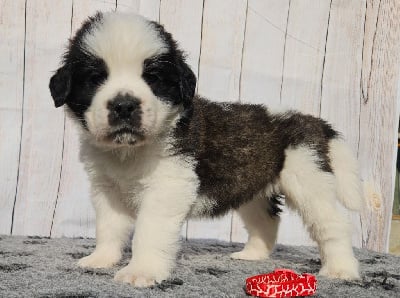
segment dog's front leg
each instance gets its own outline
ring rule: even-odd
[[[81,258],[78,263],[80,267],[103,268],[111,267],[119,261],[122,255],[122,249],[129,238],[129,234],[133,228],[133,224],[134,220],[133,216],[121,202],[118,192],[114,190],[112,186],[107,187],[92,185],[92,200],[96,213],[96,247],[93,253],[88,256]]]
[[[132,259],[128,265],[117,272],[115,276],[115,280],[120,282],[129,283],[137,287],[146,287],[151,286],[168,278],[174,266],[178,247],[181,228],[184,221],[191,207],[194,198],[192,182],[187,180],[178,181],[172,177],[169,183],[149,188],[144,194],[137,218],[132,246]]]

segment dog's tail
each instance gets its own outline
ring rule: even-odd
[[[337,190],[337,195],[340,202],[347,208],[351,210],[359,211],[363,208],[364,202],[357,160],[348,146],[340,139],[335,138],[330,141],[329,146],[329,156],[333,172],[336,178]]]

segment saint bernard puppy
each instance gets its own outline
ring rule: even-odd
[[[276,241],[279,222],[279,197],[284,195],[287,206],[300,214],[311,236],[318,244],[322,262],[320,274],[332,278],[359,279],[358,263],[352,251],[350,226],[346,218],[336,207],[337,198],[347,209],[361,210],[363,202],[356,160],[337,132],[323,120],[293,111],[275,113],[262,105],[214,102],[195,94],[196,78],[186,62],[184,54],[170,34],[159,24],[137,15],[117,13],[98,13],[86,21],[71,40],[60,67],[51,78],[49,87],[56,107],[65,105],[69,116],[74,119],[81,129],[81,157],[91,181],[91,196],[96,213],[96,248],[92,254],[79,260],[79,266],[98,268],[114,266],[121,258],[121,252],[134,227],[132,246],[132,259],[128,265],[116,273],[115,280],[141,287],[150,286],[168,278],[174,266],[182,224],[190,217],[219,217],[234,209],[239,213],[249,234],[248,241],[243,250],[232,254],[233,259],[256,260],[267,258],[273,249]]]

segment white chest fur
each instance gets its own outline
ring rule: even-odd
[[[133,149],[128,150],[108,151],[96,147],[83,141],[81,151],[81,158],[84,163],[92,184],[92,188],[105,188],[112,189],[122,202],[136,211],[140,205],[146,193],[151,193],[156,196],[168,198],[172,204],[183,199],[192,204],[196,196],[198,184],[198,178],[194,171],[194,162],[188,158],[184,158],[175,155],[167,154],[165,148],[157,144],[147,145]],[[185,198],[177,198],[182,195]]]

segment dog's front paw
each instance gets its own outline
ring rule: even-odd
[[[358,261],[354,258],[350,258],[338,261],[324,264],[319,273],[319,275],[328,277],[329,278],[334,278],[346,280],[359,280],[360,278],[358,267]]]
[[[88,256],[81,258],[78,262],[78,266],[82,267],[97,268],[109,268],[116,264],[121,258],[121,253],[119,252],[103,251],[105,250],[99,251],[95,250],[93,253]]]
[[[268,258],[268,252],[263,250],[246,249],[246,248],[241,251],[233,253],[229,256],[233,259],[248,260],[252,261],[259,260],[263,260]]]
[[[132,284],[133,286],[138,287],[150,287],[156,284],[156,278],[151,276],[146,276],[137,272],[136,271],[132,266],[133,265],[129,265],[119,270],[115,275],[114,280],[119,282]]]

